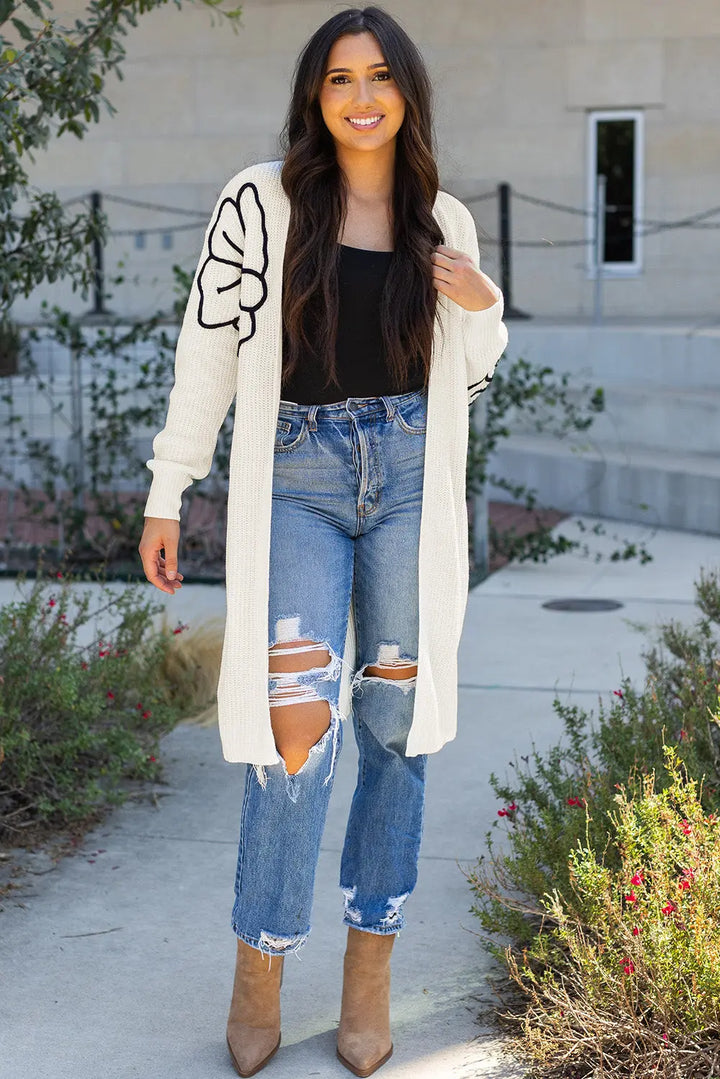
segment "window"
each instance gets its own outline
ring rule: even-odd
[[[589,148],[587,205],[591,215],[587,219],[588,258],[587,264],[590,277],[595,274],[595,250],[594,245],[598,176],[604,175],[606,179],[603,250],[602,255],[603,272],[607,276],[639,273],[641,269],[641,237],[635,223],[642,219],[643,159],[643,113],[637,110],[592,111],[589,115]]]

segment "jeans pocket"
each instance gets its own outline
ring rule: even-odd
[[[286,413],[278,416],[276,430],[274,448],[276,452],[287,452],[294,449],[305,440],[308,428],[306,415]]]
[[[404,431],[414,434],[422,434],[426,432],[427,422],[427,392],[417,392],[407,397],[407,399],[395,398],[395,418],[398,424]]]

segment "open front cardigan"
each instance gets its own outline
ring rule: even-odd
[[[226,622],[217,696],[221,747],[226,761],[268,765],[280,762],[271,727],[268,678],[269,559],[274,447],[281,391],[283,262],[291,207],[280,181],[281,161],[261,162],[239,171],[222,189],[209,224],[176,347],[174,386],[170,393],[165,427],[153,438],[153,458],[146,463],[153,474],[144,515],[179,520],[183,490],[210,472],[219,430],[235,397],[234,427],[230,459],[226,551]],[[438,291],[442,334],[435,322],[429,383],[419,553],[419,643],[414,711],[406,749],[408,756],[435,752],[455,736],[457,724],[457,653],[467,603],[469,570],[466,471],[470,404],[488,384],[507,343],[502,292],[487,276],[498,300],[484,311],[469,312]],[[479,247],[472,214],[460,201],[441,190],[432,209],[447,245],[469,254],[479,269]],[[339,689],[339,709],[346,719],[352,710],[352,672],[357,670],[354,608],[351,604]]]

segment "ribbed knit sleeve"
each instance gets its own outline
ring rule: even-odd
[[[235,176],[221,191],[206,231],[202,250],[176,345],[173,386],[170,392],[165,425],[152,441],[153,457],[145,463],[154,475],[143,515],[180,520],[181,493],[195,480],[204,478],[210,471],[220,429],[236,393],[240,317],[240,284],[243,262],[245,201],[241,207],[242,185]]]
[[[490,307],[480,311],[463,310],[463,335],[465,343],[468,399],[469,405],[490,383],[496,366],[508,342],[508,330],[503,320],[504,298],[501,290],[480,267],[480,258],[476,227],[471,212],[458,199],[458,248],[471,256],[474,263],[497,296],[496,302]]]

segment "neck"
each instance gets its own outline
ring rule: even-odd
[[[394,186],[395,150],[395,139],[373,152],[355,150],[336,144],[337,160],[347,179],[351,197],[362,202],[381,202],[386,203],[391,201]]]

